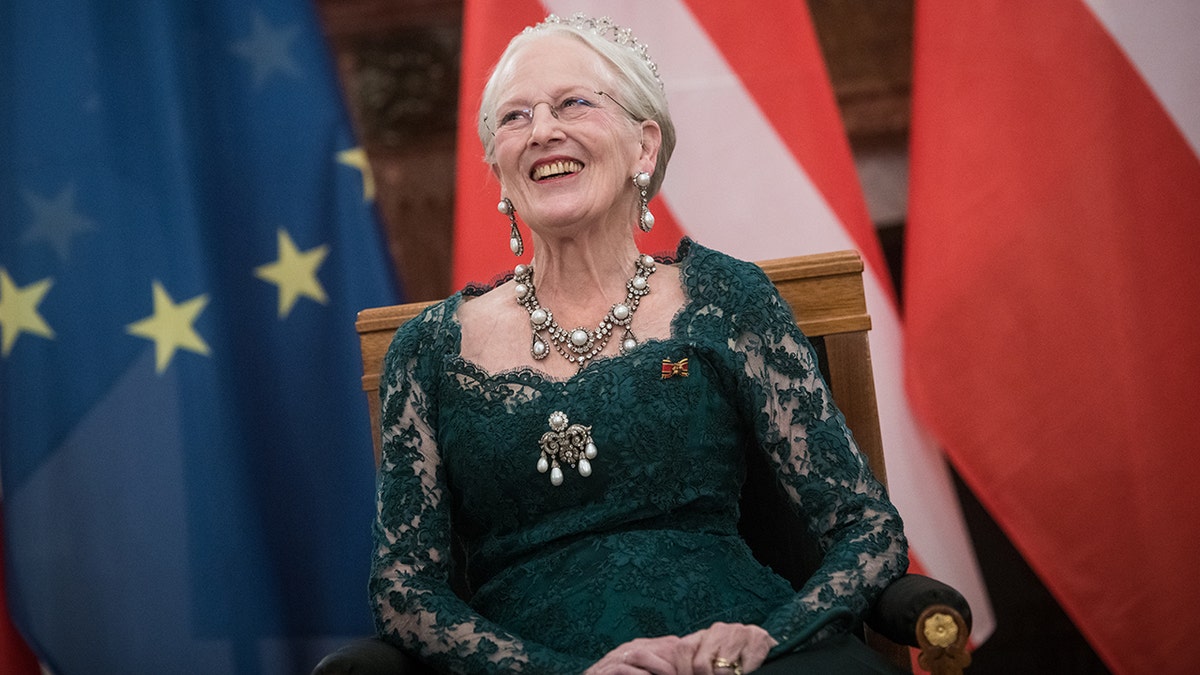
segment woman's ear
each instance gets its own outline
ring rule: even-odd
[[[492,172],[498,181],[500,181],[500,177],[499,168],[497,164],[493,163],[489,165]]]
[[[657,157],[662,141],[662,133],[658,123],[652,120],[646,120],[641,123],[641,153],[638,160],[638,170],[653,174],[657,164]]]

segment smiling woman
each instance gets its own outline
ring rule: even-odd
[[[671,262],[639,252],[633,231],[654,225],[646,204],[662,183],[675,139],[663,89],[645,45],[605,19],[551,17],[513,38],[486,85],[477,126],[487,162],[500,183],[500,209],[512,222],[515,252],[523,248],[516,226],[518,213],[532,232],[533,259],[496,287],[460,292],[401,327],[388,350],[382,380],[382,442],[372,587],[379,635],[440,670],[456,672],[742,673],[767,665],[776,672],[801,672],[813,658],[845,662],[839,672],[886,672],[886,665],[848,632],[882,589],[907,569],[906,546],[899,517],[859,452],[816,366],[816,355],[775,288],[757,267],[685,240]],[[755,559],[737,531],[738,502],[748,457],[766,464],[823,549],[823,562],[800,591]],[[449,585],[456,546],[462,550],[471,595],[461,599]]]
[[[480,116],[485,148],[490,144],[490,163],[501,184],[502,192],[534,233],[535,249],[544,253],[540,262],[545,270],[548,258],[558,257],[556,243],[542,240],[549,226],[561,231],[561,225],[587,223],[586,235],[577,228],[571,234],[573,240],[603,238],[602,250],[610,247],[640,209],[640,193],[630,180],[639,173],[651,175],[657,169],[662,129],[657,121],[629,113],[611,97],[598,92],[617,88],[618,68],[573,32],[548,30],[543,34],[525,34],[512,45],[495,71],[493,91],[487,92]],[[631,237],[627,236],[625,261],[637,256]],[[595,245],[579,241],[589,249]]]

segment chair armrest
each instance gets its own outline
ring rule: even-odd
[[[433,671],[397,647],[377,638],[363,638],[350,643],[324,657],[313,670],[312,675],[424,675]]]
[[[955,589],[939,581],[918,574],[908,574],[892,582],[884,591],[866,618],[867,625],[877,633],[898,644],[920,648],[918,664],[933,675],[959,675],[971,660],[967,647],[971,624],[970,608],[964,597]]]
[[[969,634],[972,619],[969,606],[962,594],[950,586],[934,579],[918,574],[907,574],[892,582],[884,591],[866,617],[866,622],[871,628],[894,642],[909,646],[920,646],[918,635],[918,623],[926,609],[940,605],[954,611],[962,621],[960,631]]]

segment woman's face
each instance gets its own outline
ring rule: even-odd
[[[495,134],[493,171],[500,181],[503,195],[511,199],[524,221],[538,233],[601,222],[617,227],[632,227],[638,199],[630,178],[639,171],[653,171],[658,145],[658,128],[655,122],[635,122],[611,99],[596,92],[613,93],[613,77],[606,61],[583,43],[567,36],[550,35],[528,43],[514,55],[500,89],[497,110],[489,114],[489,126]],[[559,109],[557,118],[551,108]]]

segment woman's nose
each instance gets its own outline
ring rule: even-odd
[[[534,105],[531,109],[531,115],[530,138],[532,142],[543,143],[561,136],[562,124],[558,114],[552,105],[547,102],[542,102]],[[543,103],[545,104],[544,111],[542,107]]]

